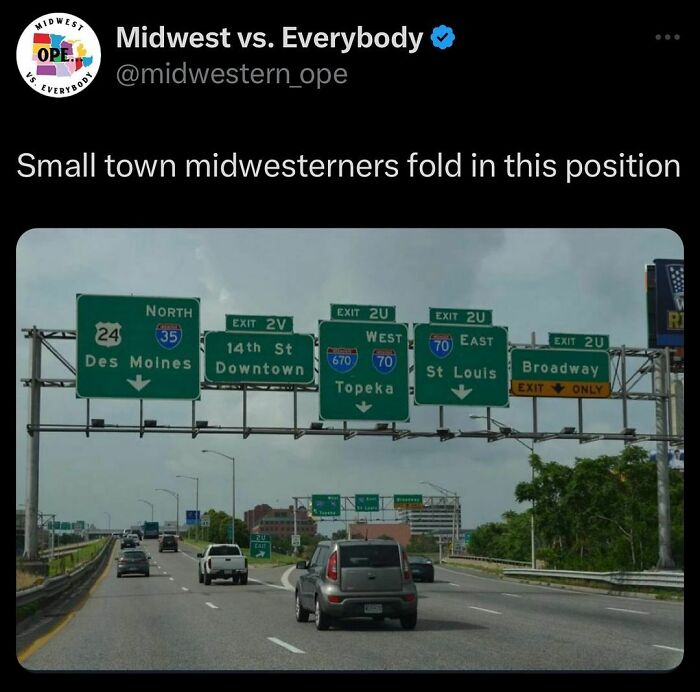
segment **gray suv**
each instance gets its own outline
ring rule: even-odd
[[[414,629],[417,622],[417,590],[412,578],[409,561],[405,552],[396,541],[376,539],[372,540],[349,540],[323,541],[318,544],[310,560],[298,562],[296,568],[304,571],[299,577],[295,590],[295,613],[297,622],[307,622],[311,613],[315,614],[316,629],[326,630],[336,619],[366,617],[379,621],[389,618],[399,619],[404,629]]]

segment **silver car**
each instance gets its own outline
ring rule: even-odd
[[[297,622],[307,622],[311,613],[315,614],[316,629],[325,630],[336,620],[343,618],[369,617],[376,621],[392,618],[399,619],[404,629],[414,629],[417,622],[417,590],[412,578],[410,566],[406,553],[396,541],[376,539],[372,540],[349,540],[323,541],[318,544],[310,560],[298,562],[296,568],[303,571],[298,580],[295,590],[295,613]]]

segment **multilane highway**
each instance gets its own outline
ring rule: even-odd
[[[505,581],[474,572],[437,566],[435,583],[419,585],[418,625],[414,631],[403,631],[397,621],[346,621],[328,631],[316,631],[312,616],[307,624],[295,622],[293,588],[299,573],[292,567],[251,567],[248,586],[231,585],[230,581],[213,582],[209,587],[198,583],[194,547],[184,544],[178,553],[158,553],[156,540],[146,540],[145,547],[152,557],[150,579],[136,576],[117,579],[114,559],[83,605],[37,643],[19,652],[20,663],[29,670],[232,671],[438,670],[483,671],[544,670],[589,671],[658,671],[674,669],[684,658],[684,609],[682,603],[585,593]]]

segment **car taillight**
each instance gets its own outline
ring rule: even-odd
[[[408,581],[412,579],[412,575],[409,562],[405,551],[402,551],[402,556],[404,568],[403,573],[404,580]]]
[[[338,577],[337,562],[338,557],[337,552],[333,552],[328,562],[327,571],[327,577],[333,581],[337,581]]]
[[[343,599],[339,596],[336,596],[332,595],[328,597],[328,601],[332,603],[341,603]]]
[[[403,599],[408,602],[413,602],[411,601],[415,600],[415,595],[413,594],[407,594],[403,596]]]
[[[244,558],[244,567],[246,568],[248,567],[248,563],[247,558],[248,557]]]

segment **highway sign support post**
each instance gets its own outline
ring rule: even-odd
[[[183,298],[97,295],[79,294],[77,298],[77,354],[76,397],[83,398],[169,399],[197,400],[200,396],[199,313],[199,298]]]
[[[321,420],[409,421],[408,384],[408,329],[406,324],[391,322],[347,321],[319,321],[319,399]],[[376,306],[353,306],[371,309]]]

